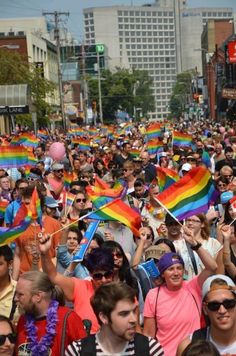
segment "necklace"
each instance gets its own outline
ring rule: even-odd
[[[46,320],[46,334],[38,341],[37,333],[37,329],[33,315],[26,315],[26,322],[25,326],[27,334],[27,337],[29,341],[29,347],[32,356],[48,356],[48,350],[51,345],[55,335],[56,335],[56,327],[58,319],[57,312],[59,304],[57,301],[53,300],[50,303],[47,313]]]

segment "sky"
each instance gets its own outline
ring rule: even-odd
[[[29,17],[35,17],[42,16],[42,11],[55,11],[70,12],[70,15],[68,19],[64,18],[63,26],[69,30],[80,43],[83,39],[83,8],[94,7],[118,5],[141,5],[147,3],[153,3],[155,0],[0,0],[0,18]],[[233,7],[236,13],[236,0],[188,0],[188,7]]]

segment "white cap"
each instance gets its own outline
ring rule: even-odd
[[[220,289],[221,286],[223,290],[224,289],[228,286],[229,287],[228,289],[232,291],[234,293],[236,293],[236,291],[235,289],[231,289],[230,287],[235,288],[236,286],[232,279],[225,275],[220,274],[216,274],[207,278],[203,284],[202,289],[202,299],[206,298],[205,297],[210,291],[214,285],[212,287],[212,282],[216,279],[220,279],[225,281],[227,285],[220,285],[216,283],[216,284],[218,288],[216,289]]]
[[[190,171],[192,168],[191,164],[187,163],[184,163],[182,167],[182,171]]]

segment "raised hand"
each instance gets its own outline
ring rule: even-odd
[[[41,254],[47,254],[51,247],[52,239],[52,237],[48,234],[41,234],[39,237],[39,249]]]

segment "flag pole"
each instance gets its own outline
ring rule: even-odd
[[[169,210],[169,209],[160,202],[157,197],[154,197],[154,200],[168,213],[181,227],[183,226],[179,221]]]
[[[71,226],[78,222],[79,221],[84,219],[85,218],[86,218],[95,213],[98,211],[99,211],[105,207],[109,206],[110,205],[116,201],[116,200],[120,200],[119,199],[120,198],[115,199],[99,208],[94,211],[91,211],[87,213],[88,214],[82,216],[76,220],[71,223],[68,224],[63,226],[63,227],[59,229],[51,234],[49,235],[52,236],[61,231],[62,231],[70,226]]]

